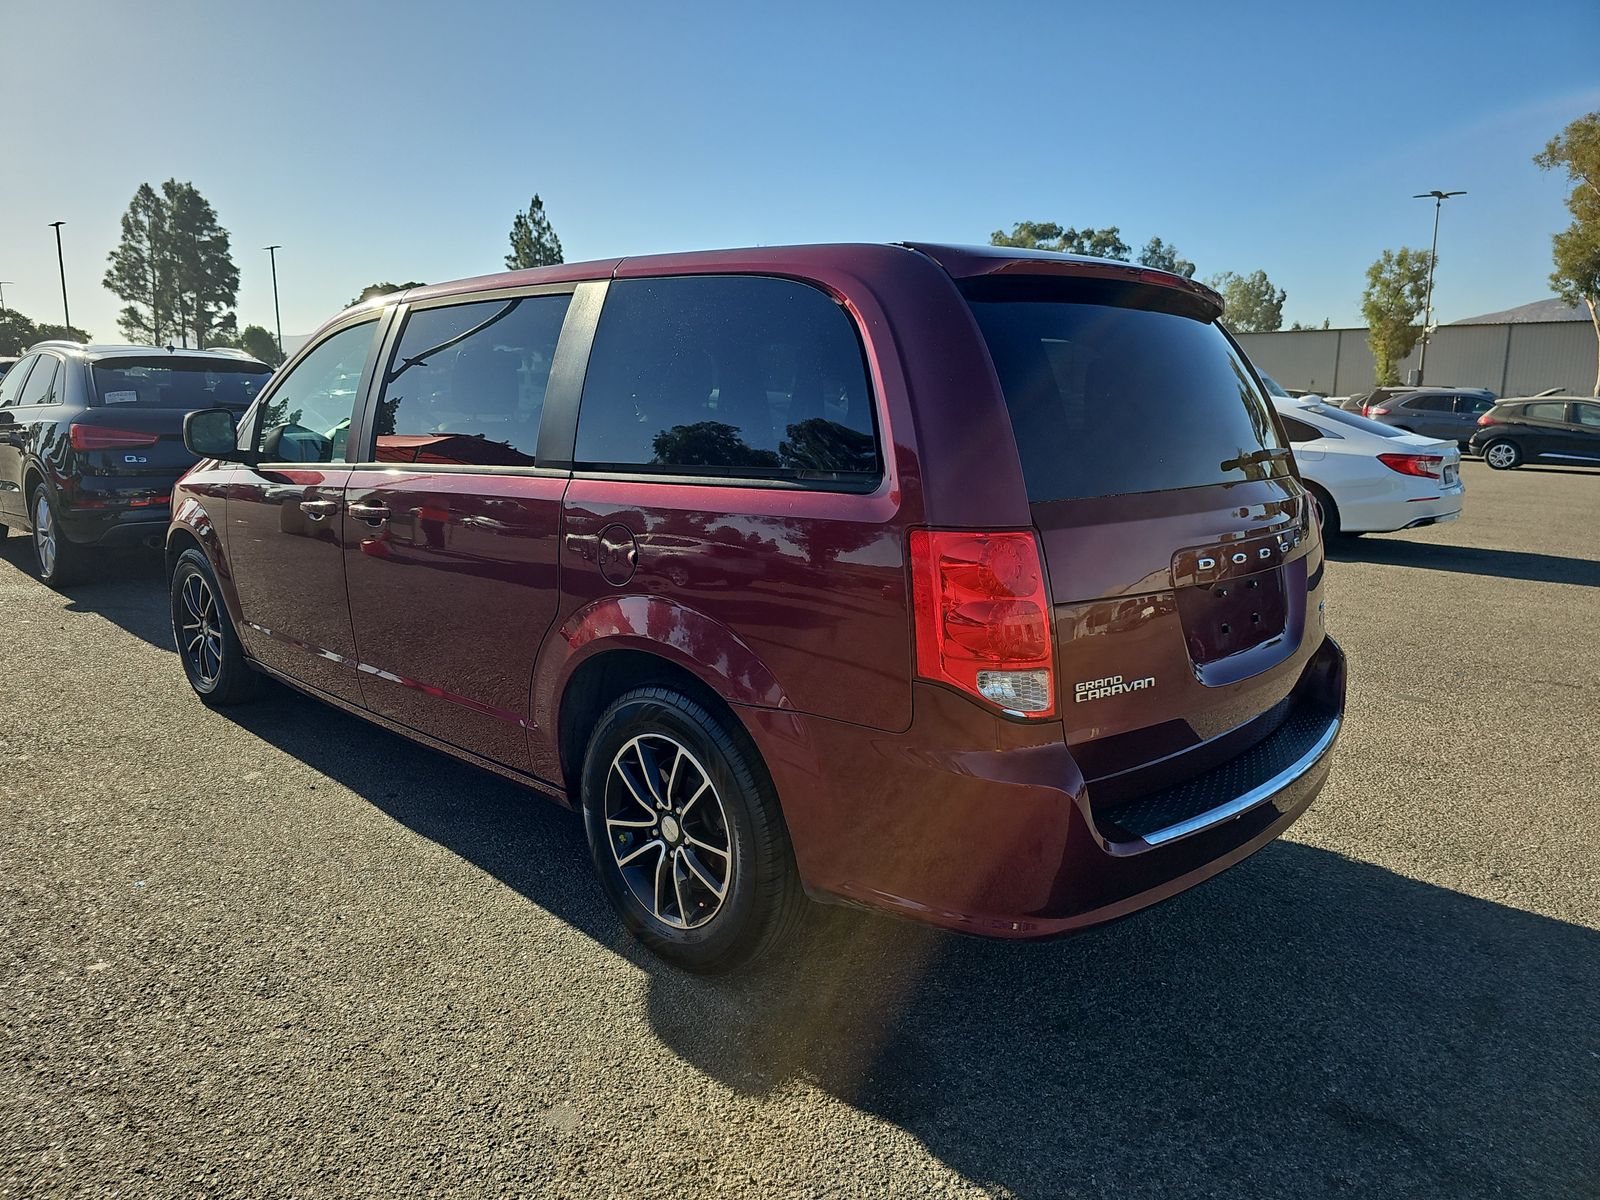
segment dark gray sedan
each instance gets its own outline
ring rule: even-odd
[[[1363,407],[1362,413],[1370,419],[1428,437],[1454,441],[1464,448],[1477,430],[1477,419],[1494,406],[1496,398],[1494,393],[1485,389],[1459,388],[1419,388],[1372,399]]]

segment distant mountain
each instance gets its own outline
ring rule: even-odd
[[[1585,309],[1567,305],[1564,301],[1553,297],[1505,310],[1462,319],[1451,323],[1456,325],[1498,323],[1512,323],[1581,320],[1587,321],[1589,317]]]

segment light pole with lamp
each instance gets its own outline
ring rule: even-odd
[[[64,261],[60,229],[65,222],[58,220],[49,224],[55,231],[58,253],[58,267],[61,285],[66,334],[70,338],[71,333],[70,312],[68,307],[67,292],[64,269]]]
[[[1437,244],[1440,214],[1443,199],[1468,194],[1464,191],[1444,191],[1435,189],[1427,193],[1416,194],[1413,198],[1434,198],[1436,207],[1426,293],[1424,324],[1417,376],[1417,385],[1424,383],[1426,356],[1432,326],[1431,303],[1434,274],[1437,257]]]
[[[277,279],[275,250],[282,248],[281,244],[275,244],[264,248],[269,254],[271,260],[274,300],[275,318],[277,334],[277,348],[281,363],[285,357],[281,326],[281,312],[279,308],[278,283]]]

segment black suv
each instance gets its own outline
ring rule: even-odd
[[[1457,388],[1420,388],[1392,394],[1380,399],[1369,399],[1361,411],[1367,418],[1422,436],[1454,441],[1465,449],[1476,430],[1478,419],[1495,405],[1495,394],[1485,389]]]
[[[1471,439],[1470,448],[1481,455],[1490,467],[1501,471],[1514,468],[1532,460],[1600,466],[1600,398],[1555,396],[1501,401],[1478,419],[1478,427]]]
[[[182,445],[183,418],[193,410],[222,406],[243,412],[270,376],[272,368],[236,350],[190,351],[131,346],[88,346],[63,341],[38,343],[0,380],[0,537],[8,526],[31,531],[40,579],[55,587],[86,573],[92,547],[160,543],[169,522],[169,498],[174,483],[197,460]]]

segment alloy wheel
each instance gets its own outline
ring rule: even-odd
[[[222,629],[214,592],[204,577],[192,572],[184,581],[181,592],[184,612],[179,631],[179,639],[184,654],[198,681],[207,688],[215,685],[222,669]]]
[[[733,871],[732,840],[726,811],[707,770],[686,746],[664,733],[645,733],[628,740],[615,755],[606,776],[604,803],[606,837],[619,872],[635,898],[658,922],[678,931],[697,928],[717,916],[729,894]]]
[[[1506,442],[1498,442],[1488,448],[1485,457],[1489,465],[1498,469],[1506,469],[1515,465],[1517,460],[1517,452],[1514,446]]]
[[[57,533],[47,496],[42,488],[37,492],[34,519],[34,531],[35,545],[42,575],[49,576],[54,570],[57,558]]]

